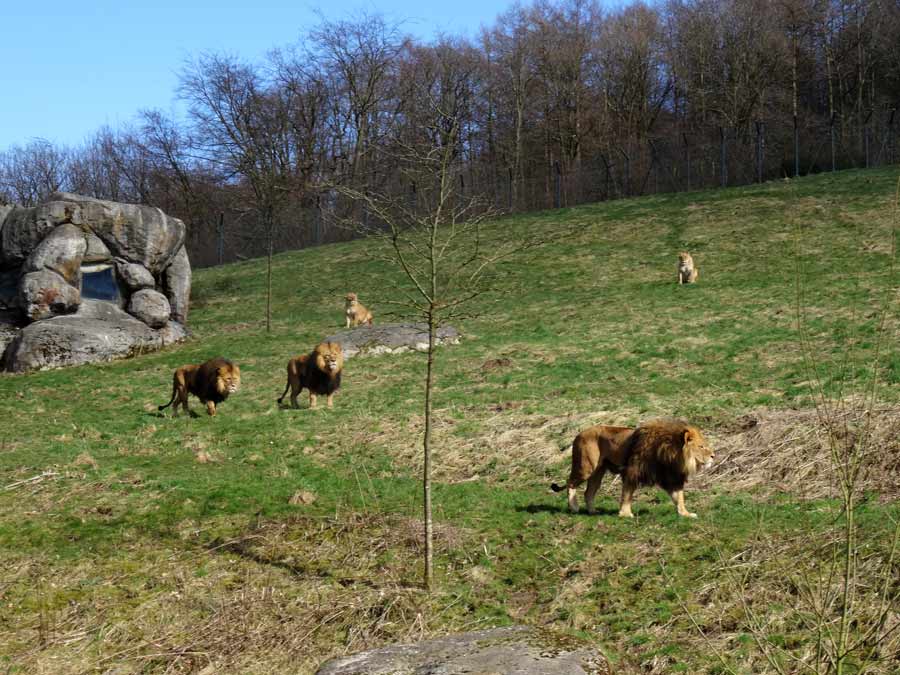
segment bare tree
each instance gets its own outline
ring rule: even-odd
[[[206,162],[220,166],[226,181],[246,190],[248,206],[258,215],[265,242],[267,257],[266,330],[271,331],[272,303],[272,261],[277,218],[295,180],[296,150],[291,117],[294,92],[289,89],[273,87],[258,69],[232,58],[216,55],[205,55],[185,69],[181,77],[181,94],[189,103],[190,115],[196,127],[196,150]]]
[[[35,204],[66,185],[66,177],[70,153],[67,148],[59,147],[44,139],[34,139],[24,146],[13,146],[0,155],[0,188],[9,201],[27,205]]]

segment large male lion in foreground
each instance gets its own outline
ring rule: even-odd
[[[241,384],[240,368],[225,358],[217,357],[198,365],[188,365],[178,368],[173,375],[173,386],[172,397],[168,403],[157,408],[161,411],[174,403],[173,414],[177,416],[179,404],[190,414],[188,403],[188,393],[197,396],[206,407],[208,414],[213,417],[216,413],[216,405],[227,399],[229,395],[236,392]]]
[[[633,429],[629,427],[597,425],[581,431],[575,438],[572,445],[572,468],[566,484],[569,510],[575,513],[578,509],[576,489],[587,479],[588,483],[584,496],[587,513],[594,513],[593,501],[604,475],[608,471],[615,474],[621,473],[625,460],[623,446],[630,436]],[[563,491],[563,487],[553,483],[550,488],[556,492]]]
[[[305,387],[309,392],[310,409],[316,407],[317,395],[327,395],[327,407],[333,407],[333,396],[340,386],[344,359],[341,345],[336,342],[321,342],[311,353],[293,358],[287,363],[287,382],[285,390],[277,400],[280,405],[290,388],[291,394],[291,406],[298,409],[297,397]]]
[[[657,485],[667,492],[675,505],[678,515],[695,518],[697,514],[687,511],[684,502],[684,487],[689,477],[711,462],[714,457],[714,453],[698,428],[681,420],[661,419],[642,423],[632,432],[622,450],[625,457],[625,464],[621,474],[622,490],[619,517],[633,517],[631,507],[633,495],[639,486]]]

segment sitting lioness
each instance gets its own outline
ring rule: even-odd
[[[365,324],[369,326],[373,326],[373,315],[366,307],[359,302],[357,294],[351,292],[346,295],[345,299],[346,303],[345,308],[346,327],[349,328]]]
[[[678,281],[679,285],[687,283],[695,283],[699,274],[698,269],[694,266],[694,262],[690,253],[686,252],[679,253],[678,268]]]

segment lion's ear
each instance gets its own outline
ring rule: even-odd
[[[694,433],[692,429],[687,429],[684,433],[684,443],[686,444],[692,441],[694,436]]]

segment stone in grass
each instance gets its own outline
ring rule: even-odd
[[[317,497],[313,492],[300,490],[294,493],[289,500],[289,505],[309,505],[315,502]]]
[[[523,626],[510,627],[456,634],[412,644],[390,646],[332,660],[326,663],[317,671],[317,675],[460,675],[466,673],[533,675],[608,675],[612,672],[603,656],[595,649],[567,638]]]
[[[422,351],[427,350],[428,342],[427,325],[414,323],[398,323],[365,326],[344,330],[324,338],[324,341],[340,342],[345,358],[350,358],[358,354],[366,354],[375,355],[387,353],[403,353],[411,350]],[[439,328],[437,332],[437,345],[458,344],[460,335],[454,327],[447,325]]]

